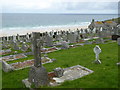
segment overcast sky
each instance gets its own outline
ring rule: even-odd
[[[118,0],[100,0],[96,2],[95,0],[2,0],[2,12],[5,13],[70,13],[75,14],[73,13],[88,14],[117,14],[118,12]]]

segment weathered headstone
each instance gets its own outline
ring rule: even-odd
[[[69,47],[68,42],[64,41],[62,41],[61,44],[62,45],[61,49],[68,49]]]
[[[117,38],[118,45],[120,45],[120,38]]]
[[[74,32],[70,32],[72,33],[68,34],[68,40],[70,40],[70,43],[76,43],[76,36]]]
[[[28,49],[28,47],[26,43],[24,41],[21,48],[22,51],[27,51]]]
[[[15,41],[13,44],[13,49],[15,50],[19,50],[20,49]]]
[[[53,38],[47,34],[46,39],[46,45],[49,46],[53,46]]]
[[[41,44],[40,46],[41,43],[39,37],[40,37],[40,33],[34,32],[32,33],[33,35],[32,45],[33,43],[32,47],[33,45],[34,59],[35,57],[34,62],[34,66],[32,66],[30,72],[29,71],[29,76],[28,81],[34,84],[36,88],[37,87],[44,86],[49,84],[48,79],[48,74],[46,70],[42,65],[41,60],[41,54],[40,49],[41,51]]]
[[[67,41],[67,36],[65,34],[62,36],[64,41]]]
[[[54,70],[55,76],[58,77],[62,77],[64,72],[65,71],[61,68],[59,67],[55,69]]]
[[[97,40],[96,38],[96,42],[95,40],[96,44],[100,44],[100,43],[104,44],[104,42],[103,38],[98,38]]]
[[[18,33],[17,35],[17,39],[20,40],[20,37]]]
[[[94,63],[99,64],[101,64],[101,61],[99,59],[99,55],[101,52],[101,50],[99,46],[97,44],[94,49],[93,49],[96,56],[96,61],[95,59]]]
[[[13,35],[13,41],[16,41],[16,37],[17,36]]]

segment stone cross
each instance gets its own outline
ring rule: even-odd
[[[94,50],[94,52],[96,55],[96,60],[94,62],[97,64],[101,64],[101,61],[99,59],[99,55],[101,52],[101,50],[99,46],[97,45],[96,45],[93,50]]]
[[[34,32],[32,33],[33,37],[32,35],[33,40],[32,38],[32,43],[34,58],[34,66],[32,66],[30,71],[29,74],[28,80],[29,82],[34,84],[36,86],[34,87],[38,87],[37,88],[41,86],[45,86],[49,84],[48,75],[47,70],[42,66],[41,57],[41,53],[40,49],[41,51],[41,46],[40,33],[38,32]]]
[[[35,67],[39,67],[40,65],[40,68],[42,64],[41,63],[41,54],[40,49],[41,51],[40,38],[40,33],[36,32],[32,32],[34,33],[31,35],[33,35],[32,44],[33,48],[33,52],[35,60],[34,61],[34,65]]]

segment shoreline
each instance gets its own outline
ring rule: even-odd
[[[61,27],[57,27],[43,28],[30,29],[20,30],[22,29],[7,31],[9,32],[1,30],[0,32],[0,34],[1,32],[0,37],[9,36],[20,34],[18,35],[24,35],[28,33],[29,34],[33,32],[42,32],[40,33],[46,32],[55,31],[59,31],[63,30],[64,31],[68,31],[70,28],[70,31],[74,31],[78,29],[76,28],[81,29],[81,28],[84,29],[88,28],[87,24],[86,26],[75,26]],[[19,31],[18,32],[18,30],[19,30]]]

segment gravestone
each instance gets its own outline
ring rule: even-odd
[[[76,36],[74,32],[70,32],[72,33],[68,34],[68,40],[70,40],[70,43],[76,43]]]
[[[19,50],[20,49],[15,41],[13,44],[13,49],[15,50]]]
[[[64,70],[62,68],[58,67],[59,68],[55,68],[54,71],[56,77],[62,77],[64,72]]]
[[[17,36],[18,41],[20,41],[20,37],[18,33]]]
[[[16,37],[17,36],[13,35],[13,41],[16,41]]]
[[[60,35],[56,35],[56,39],[57,41],[61,41],[61,36]]]
[[[28,32],[26,36],[27,40],[29,40],[29,37],[30,39]]]
[[[51,47],[52,45],[53,47],[53,38],[47,34],[46,39],[46,45]]]
[[[9,36],[7,36],[7,43],[9,40]]]
[[[22,51],[27,51],[28,49],[28,47],[26,43],[24,41],[21,48]]]
[[[62,41],[61,44],[62,45],[61,49],[68,49],[69,47],[68,42],[64,41]]]
[[[118,45],[120,45],[120,38],[117,38]]]
[[[76,35],[76,42],[80,42],[80,35],[78,35],[80,34]]]
[[[62,40],[67,41],[67,37],[64,33],[63,38],[64,39]]]
[[[32,46],[33,46],[34,61],[34,66],[32,66],[30,71],[29,74],[28,80],[29,82],[34,84],[35,86],[36,87],[45,86],[49,84],[48,79],[48,74],[46,70],[42,65],[41,58],[41,50],[40,52],[41,48],[41,42],[39,38],[40,37],[40,33],[36,32],[31,33],[33,34]]]
[[[96,44],[100,44],[100,43],[104,44],[104,42],[103,38],[98,38],[97,40],[96,38],[96,42],[95,40]]]
[[[99,46],[97,45],[96,45],[93,50],[94,50],[94,52],[96,56],[96,61],[95,59],[94,63],[99,64],[101,64],[101,61],[99,59],[99,55],[101,52],[101,50]]]

